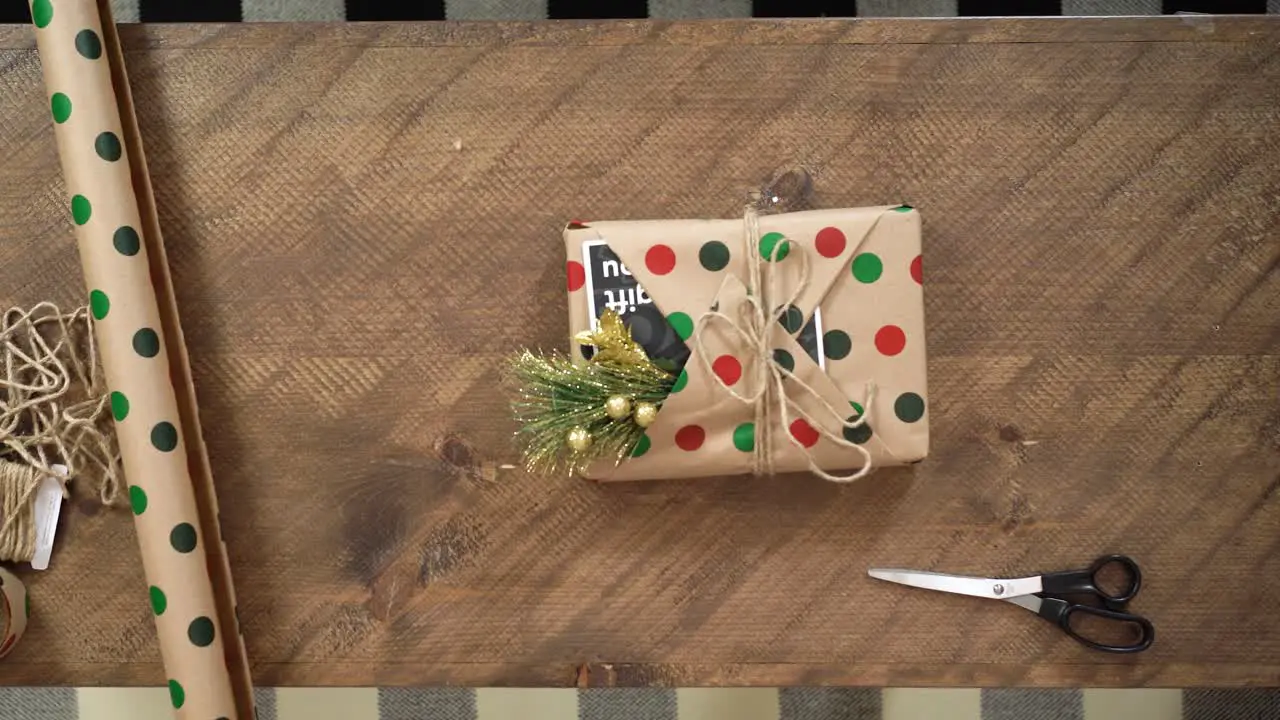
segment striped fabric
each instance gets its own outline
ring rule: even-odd
[[[809,689],[601,689],[597,690],[521,689],[280,688],[256,690],[260,720],[1275,720],[1280,717],[1280,690],[1131,690]],[[169,720],[172,716],[165,688],[0,688],[0,718],[7,720]]]
[[[1280,0],[607,0],[414,0],[410,2],[388,2],[381,0],[132,0],[110,0],[117,22],[169,22],[458,20],[574,18],[646,18],[806,17],[823,16],[852,17],[905,17],[1017,15],[1151,15],[1185,12],[1242,13],[1280,13]],[[0,0],[0,22],[29,22],[28,0]]]

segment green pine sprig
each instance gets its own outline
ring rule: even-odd
[[[646,431],[631,417],[614,420],[604,410],[610,397],[622,396],[631,400],[633,407],[645,402],[659,407],[669,394],[675,378],[642,357],[642,362],[599,360],[577,363],[563,354],[542,354],[526,351],[511,359],[508,367],[509,381],[514,388],[513,415],[521,427],[516,434],[528,471],[546,474],[565,472],[579,474],[595,461],[605,458],[619,464],[634,451]],[[577,429],[585,430],[591,442],[584,450],[574,450],[569,443],[569,435]]]

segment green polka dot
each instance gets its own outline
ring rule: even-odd
[[[761,237],[759,244],[759,250],[762,257],[766,260],[775,260],[780,261],[786,258],[789,253],[789,242],[785,242],[785,237],[782,233],[774,232],[770,232]],[[776,258],[772,256],[775,252],[775,246],[782,241],[782,246],[776,250],[777,253]]]
[[[914,423],[921,419],[925,411],[925,402],[921,396],[912,392],[906,392],[899,395],[894,404],[895,415],[902,421],[906,423]]]
[[[688,340],[692,335],[694,328],[694,324],[690,316],[682,312],[674,312],[667,316],[668,321],[679,337],[683,340]]]
[[[38,28],[42,29],[48,26],[52,20],[54,9],[51,0],[33,0],[31,7],[31,12],[34,25]]]
[[[855,278],[859,281],[865,283],[872,283],[879,279],[883,271],[883,264],[879,257],[873,253],[868,252],[859,254],[855,257],[852,263],[852,271]]]
[[[75,37],[75,45],[77,52],[87,59],[96,60],[100,58],[102,53],[102,47],[100,39],[96,32],[91,29],[83,29]]]
[[[118,422],[123,421],[127,416],[129,412],[129,402],[127,398],[124,394],[117,391],[113,391],[110,396],[110,403],[113,417]]]
[[[207,647],[213,643],[215,635],[215,627],[213,622],[209,617],[201,616],[190,622],[188,629],[188,637],[192,644],[201,647]]]
[[[165,594],[161,589],[156,586],[150,586],[149,591],[150,601],[153,612],[157,617],[163,614],[167,608],[167,599]]]
[[[69,119],[72,109],[72,104],[68,96],[59,92],[52,95],[50,101],[51,107],[51,111],[54,121],[59,124],[65,123]]]
[[[132,510],[135,515],[141,515],[146,511],[148,504],[148,498],[144,490],[134,484],[129,487],[129,493],[130,503]]]
[[[823,335],[823,339],[824,353],[827,358],[834,360],[839,360],[845,358],[851,350],[851,340],[848,334],[841,330],[830,330]]]
[[[71,206],[73,218],[76,225],[83,225],[88,222],[92,214],[92,208],[89,200],[85,197],[81,195],[76,195],[72,197]]]
[[[110,308],[110,304],[108,296],[100,290],[91,290],[89,297],[92,316],[97,320],[103,320],[107,315]]]
[[[651,440],[647,435],[642,435],[631,453],[631,457],[636,458],[643,456],[644,454],[648,452],[651,446]]]
[[[872,429],[868,423],[863,423],[862,425],[854,428],[848,427],[843,428],[843,436],[849,442],[857,444],[864,444],[872,437],[873,433]],[[854,403],[855,408],[857,412],[846,419],[846,422],[855,422],[861,417],[862,413],[861,407]]]
[[[122,226],[116,230],[113,236],[113,244],[116,250],[123,255],[128,256],[134,256],[139,252],[140,246],[140,238],[136,230],[128,226]]]
[[[677,378],[671,389],[671,392],[678,392],[684,389],[688,381],[688,377],[687,370],[682,369],[677,377]]]
[[[750,422],[740,424],[736,427],[733,433],[733,443],[735,448],[743,452],[753,452],[755,447],[755,430],[754,423]]]
[[[909,212],[914,209],[912,206],[903,204],[899,206],[892,209],[892,211],[897,212]]]
[[[794,359],[788,351],[779,348],[773,351],[773,358],[776,363],[788,371],[794,371],[795,363]]]
[[[177,447],[178,441],[178,433],[176,428],[172,423],[165,421],[161,421],[153,426],[150,436],[151,442],[155,448],[163,452],[168,452],[173,450]]]
[[[148,358],[155,357],[159,352],[160,347],[159,338],[156,332],[150,328],[142,328],[135,333],[132,340],[132,344],[133,348],[138,355]]]
[[[175,526],[171,532],[170,537],[171,546],[177,551],[181,553],[187,553],[191,552],[195,549],[197,542],[197,536],[195,528],[189,523],[182,523]]]
[[[168,687],[172,706],[176,709],[182,708],[185,702],[185,692],[181,684],[174,680],[168,680]]]
[[[799,332],[804,327],[804,316],[801,310],[795,305],[790,305],[785,312],[779,318],[779,322],[788,333],[794,334]]]
[[[717,241],[710,241],[703,244],[699,252],[699,261],[703,268],[709,271],[718,271],[723,269],[728,265],[730,258],[730,252],[727,246],[723,242]]]
[[[122,148],[119,138],[112,132],[107,131],[99,134],[95,140],[95,151],[101,158],[109,162],[114,162],[119,160],[122,155]]]

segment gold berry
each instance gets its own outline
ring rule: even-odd
[[[620,420],[624,419],[631,414],[632,404],[630,398],[620,395],[615,395],[608,398],[605,404],[605,410],[607,415],[614,420]]]
[[[583,452],[588,449],[591,444],[592,440],[591,436],[587,429],[579,426],[571,429],[567,436],[567,444],[574,452]]]
[[[634,411],[634,420],[636,424],[642,428],[647,428],[653,423],[657,415],[658,409],[654,404],[646,402],[641,402],[636,404]]]

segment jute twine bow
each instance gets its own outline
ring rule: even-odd
[[[34,495],[44,477],[57,477],[67,498],[66,483],[92,466],[97,472],[101,502],[112,505],[121,495],[117,452],[110,429],[104,429],[109,399],[100,376],[88,307],[64,314],[52,303],[42,302],[27,310],[12,308],[0,316],[0,522],[0,559],[26,561],[34,555]],[[67,467],[65,476],[53,470],[56,463]]]
[[[850,474],[838,475],[827,472],[816,463],[811,452],[793,434],[787,433],[788,439],[806,458],[811,473],[830,482],[847,483],[864,477],[872,471],[871,454],[862,445],[846,440],[843,430],[861,427],[872,413],[877,387],[873,381],[866,382],[862,413],[853,421],[844,419],[849,407],[835,407],[816,390],[773,359],[773,347],[769,339],[774,326],[803,293],[810,279],[809,259],[804,248],[785,239],[775,243],[770,252],[769,262],[775,263],[786,247],[799,259],[801,272],[799,281],[784,301],[778,303],[778,272],[765,272],[764,258],[760,251],[759,215],[749,204],[744,211],[744,236],[749,272],[743,317],[737,320],[714,308],[698,317],[693,338],[697,353],[707,373],[729,395],[753,408],[756,435],[753,454],[753,475],[774,474],[773,433],[779,428],[788,429],[797,414],[822,436],[835,443],[855,450],[862,456],[863,466]],[[704,346],[702,329],[713,321],[721,321],[739,337],[751,357],[754,380],[751,392],[743,395],[728,385],[712,369],[710,357]],[[832,423],[819,422],[786,391],[788,379],[792,389],[808,395]],[[834,425],[840,432],[828,429]]]

